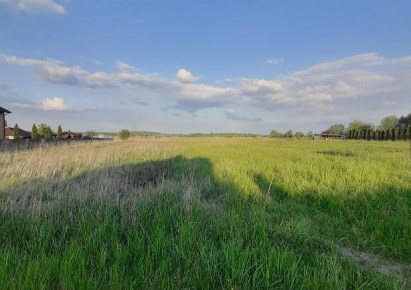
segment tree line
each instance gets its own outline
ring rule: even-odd
[[[394,115],[390,115],[383,118],[378,126],[358,120],[351,121],[346,129],[343,124],[333,124],[326,130],[321,133],[344,135],[347,139],[370,140],[377,140],[381,141],[386,140],[386,141],[390,140],[394,141],[399,140],[406,140],[411,139],[411,113],[406,116],[402,116],[399,118]]]
[[[58,129],[54,132],[49,125],[42,123],[38,125],[34,124],[33,124],[31,132],[31,139],[41,139],[48,140],[55,139],[59,140],[63,139],[63,134],[65,134],[62,129],[61,125],[58,125]],[[17,123],[14,127],[13,130],[13,140],[18,140],[22,138],[20,130],[20,129]],[[94,131],[88,131],[82,134],[76,134],[84,138],[93,138],[98,134]],[[72,135],[70,134],[74,134],[69,130],[67,134]]]

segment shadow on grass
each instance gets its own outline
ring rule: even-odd
[[[363,285],[370,285],[375,288],[395,288],[397,281],[368,273],[363,273],[338,255],[332,245],[338,239],[344,238],[361,247],[368,246],[359,239],[366,237],[363,233],[357,235],[358,241],[349,237],[355,227],[365,232],[379,216],[378,212],[367,212],[365,207],[377,205],[387,208],[378,195],[376,201],[356,199],[341,201],[334,197],[292,196],[274,180],[267,180],[263,174],[256,173],[251,176],[266,198],[246,197],[228,176],[215,176],[212,162],[204,158],[189,159],[178,156],[170,159],[128,164],[86,171],[70,178],[57,175],[44,180],[31,180],[0,193],[4,198],[0,205],[0,288],[96,288],[103,289],[122,288],[173,289],[190,288],[241,288],[245,289],[300,288],[359,288]],[[383,245],[392,243],[392,238],[385,240],[371,232]],[[394,221],[388,220],[382,227],[391,226]],[[406,225],[399,224],[399,229],[407,229]],[[383,234],[395,232],[387,228]],[[395,246],[403,252],[403,248]]]

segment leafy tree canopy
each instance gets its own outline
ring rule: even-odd
[[[367,129],[374,129],[375,127],[374,125],[370,123],[366,123],[362,121],[358,120],[353,120],[355,121],[350,122],[348,126],[347,131],[354,130],[359,131]]]
[[[396,127],[397,127],[399,121],[398,117],[394,115],[390,115],[382,119],[380,125],[376,128],[379,130],[390,130]]]
[[[272,132],[271,130],[270,137],[273,138],[282,138],[283,136],[283,134],[282,133],[275,130],[273,130]]]
[[[325,131],[322,133],[331,134],[344,134],[344,132],[345,128],[343,124],[334,124],[332,125]]]
[[[125,129],[121,130],[118,134],[118,135],[121,140],[127,140],[130,136],[130,131]]]

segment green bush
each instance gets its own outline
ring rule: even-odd
[[[125,129],[121,130],[118,134],[118,135],[121,140],[127,140],[130,136],[130,131]]]

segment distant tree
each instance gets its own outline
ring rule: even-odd
[[[366,130],[366,138],[368,141],[371,140],[371,129],[370,128]]]
[[[52,130],[51,130],[50,126],[47,125],[43,123],[41,123],[41,124],[37,126],[37,130],[38,134],[40,137],[48,140],[51,139],[52,134]]]
[[[293,136],[293,134],[292,130],[288,130],[285,134],[285,137],[290,138],[294,137]]]
[[[396,126],[395,131],[396,140],[400,140],[402,139],[401,136],[402,138],[401,134],[402,132],[401,128],[397,127]]]
[[[94,138],[98,135],[97,134],[95,131],[91,130],[87,131],[84,133],[84,135],[85,137],[93,139]]]
[[[366,123],[362,121],[358,120],[353,120],[355,121],[350,122],[348,126],[347,130],[354,130],[369,129],[367,128],[373,129],[374,127],[374,125],[370,123]]]
[[[272,131],[271,131],[269,136],[272,138],[279,138],[283,137],[283,134],[282,133],[275,130],[274,130]]]
[[[401,116],[399,119],[398,124],[397,126],[404,129],[404,127],[407,131],[409,125],[411,125],[411,113],[406,116]]]
[[[403,136],[403,140],[406,141],[407,139],[407,128],[405,127],[401,130],[403,131],[402,136]]]
[[[411,139],[411,123],[408,127],[408,131],[407,129],[408,132],[407,133],[408,139]]]
[[[50,127],[49,127],[45,129],[44,132],[44,139],[47,140],[51,140],[52,138],[53,133]]]
[[[375,130],[373,130],[372,133],[372,139],[375,140],[377,139],[377,134]]]
[[[328,134],[344,134],[344,125],[342,124],[335,124],[331,125],[326,131],[323,131],[323,133]]]
[[[37,139],[39,136],[36,125],[34,123],[32,127],[31,138],[33,139]]]
[[[391,140],[395,142],[396,138],[396,132],[394,128],[390,129],[390,132]]]
[[[310,129],[305,135],[307,138],[312,139],[313,137],[314,136],[312,131]]]
[[[118,134],[118,135],[121,140],[127,140],[130,136],[130,131],[125,129],[121,130]]]
[[[20,132],[20,130],[17,123],[16,123],[13,129],[13,140],[16,141],[21,139]]]
[[[62,128],[61,125],[59,125],[57,131],[57,136],[56,136],[58,140],[61,140],[63,136]]]
[[[377,127],[381,130],[390,130],[398,126],[399,121],[398,117],[394,116],[396,115],[391,115],[382,119],[380,125]]]
[[[304,137],[304,133],[298,131],[294,134],[297,139],[302,139],[300,138]]]
[[[390,130],[385,130],[386,134],[385,132],[386,141],[388,141],[390,136]]]
[[[386,131],[382,130],[380,132],[380,140],[385,140],[385,132]]]

